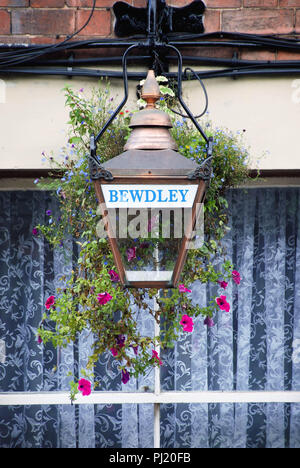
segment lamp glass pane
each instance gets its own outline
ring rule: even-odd
[[[148,185],[102,184],[102,191],[105,201],[112,233],[116,240],[128,282],[167,282],[171,281],[182,241],[183,236],[191,221],[192,209],[197,191],[198,185]]]

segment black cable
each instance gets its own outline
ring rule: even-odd
[[[35,58],[39,56],[43,55],[47,53],[52,53],[53,51],[58,49],[68,42],[76,35],[80,33],[89,23],[93,15],[95,8],[96,4],[96,0],[93,0],[93,5],[89,16],[87,20],[81,28],[73,33],[73,34],[61,42],[53,45],[46,48],[42,52],[38,53],[34,52],[34,56]],[[6,63],[5,62],[1,64],[1,66],[6,65],[22,63],[31,60],[31,56],[30,58],[24,56],[20,59],[15,60],[11,60]]]
[[[205,98],[205,103],[204,110],[198,115],[194,116],[195,119],[197,119],[201,117],[206,113],[208,106],[208,97],[206,89],[204,83],[195,71],[189,67],[186,67],[183,73],[183,79],[184,79],[188,80],[189,78],[187,76],[187,70],[189,70],[199,82],[203,90]],[[189,116],[187,115],[185,115],[173,109],[171,109],[172,112],[184,118],[189,118]]]

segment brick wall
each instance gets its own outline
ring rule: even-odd
[[[19,43],[46,44],[60,41],[81,27],[89,15],[93,0],[0,0],[0,43]],[[205,16],[205,32],[225,31],[264,34],[279,34],[285,37],[300,35],[300,0],[206,0],[207,9]],[[90,23],[74,40],[107,37],[113,37],[113,25],[114,17],[111,8],[115,0],[97,0],[94,15]],[[242,58],[281,59],[288,58],[299,58],[300,54],[274,51],[263,51],[253,52],[245,50],[242,53]],[[225,55],[229,53],[224,50],[219,52],[201,49],[201,55]],[[169,0],[173,6],[182,6],[191,2],[190,0]],[[138,6],[146,6],[146,0],[132,0],[128,2]]]

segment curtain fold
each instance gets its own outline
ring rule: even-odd
[[[242,280],[240,285],[229,285],[225,292],[215,287],[207,287],[196,282],[191,289],[194,303],[205,305],[214,294],[224,293],[231,306],[229,314],[221,310],[214,318],[215,326],[207,329],[201,317],[196,317],[193,334],[183,333],[173,349],[162,354],[161,383],[163,391],[203,391],[208,390],[237,391],[300,390],[300,363],[294,357],[296,343],[300,338],[300,237],[299,204],[300,188],[267,188],[235,189],[228,192],[230,230],[224,241],[228,257],[240,273]],[[63,248],[53,253],[43,238],[33,235],[32,230],[37,224],[50,221],[45,211],[52,209],[52,216],[58,216],[58,205],[50,192],[28,191],[0,192],[0,392],[69,390],[67,373],[71,370],[78,374],[86,362],[88,350],[92,345],[92,336],[85,330],[77,342],[60,351],[37,343],[36,330],[40,323],[46,298],[53,293],[64,275],[68,275],[72,268],[72,261],[65,263]],[[153,405],[87,405],[77,405],[0,407],[0,447],[153,447]],[[161,404],[161,441],[164,448],[206,447],[219,448],[300,447],[300,403],[254,403],[200,404]],[[95,371],[97,379],[101,380],[99,391],[142,391],[147,387],[153,392],[153,372],[144,378],[131,380],[126,386],[122,384],[115,360],[108,354],[98,361]],[[154,333],[153,319],[136,310],[137,318],[142,333]],[[64,243],[76,257],[76,245],[68,238]]]

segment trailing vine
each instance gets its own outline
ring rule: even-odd
[[[96,236],[96,228],[99,218],[95,194],[88,170],[89,135],[99,131],[114,110],[114,99],[111,95],[109,83],[101,81],[88,97],[82,89],[75,91],[69,87],[65,88],[66,105],[69,109],[69,130],[68,141],[59,157],[49,156],[52,167],[53,179],[35,181],[42,189],[53,190],[59,201],[60,212],[58,217],[47,209],[48,223],[34,227],[33,235],[44,235],[54,249],[63,249],[67,258],[71,258],[72,252],[67,252],[64,239],[73,238],[79,248],[77,263],[69,276],[61,279],[62,284],[46,302],[41,324],[38,330],[38,339],[42,346],[51,341],[55,347],[65,346],[77,339],[80,332],[88,328],[95,338],[86,369],[80,369],[81,378],[77,381],[70,377],[72,402],[80,390],[84,396],[90,394],[92,380],[94,387],[101,384],[93,374],[94,366],[102,353],[110,352],[118,362],[122,383],[127,383],[130,378],[145,374],[151,367],[164,365],[156,350],[157,344],[162,349],[173,346],[181,333],[192,333],[194,326],[193,318],[203,315],[203,326],[213,326],[215,313],[231,310],[226,298],[226,288],[229,281],[239,284],[241,277],[227,258],[222,246],[222,240],[227,231],[227,202],[225,196],[226,189],[242,184],[248,179],[248,151],[243,146],[243,136],[221,129],[214,129],[210,122],[206,121],[206,133],[214,137],[213,171],[205,202],[205,241],[199,249],[189,250],[179,287],[171,291],[148,289],[127,290],[121,285],[107,240]],[[121,153],[130,132],[129,125],[132,110],[121,111],[98,143],[98,158],[103,162]],[[172,114],[173,125],[172,134],[178,145],[180,153],[200,164],[206,157],[205,142],[187,120],[178,118]],[[196,279],[202,283],[217,283],[220,292],[206,307],[192,302],[191,290]],[[138,328],[136,310],[152,315],[161,326],[161,336],[143,336]],[[164,77],[159,77],[162,96],[158,105],[169,113],[168,98],[175,98]],[[143,255],[143,246],[139,245],[134,252],[133,259]],[[224,262],[216,268],[214,260],[216,256]],[[158,300],[158,308],[153,307],[153,300]]]

